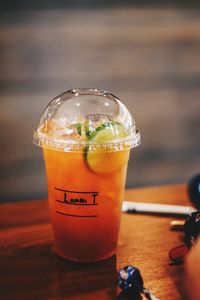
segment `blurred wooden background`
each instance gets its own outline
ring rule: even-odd
[[[156,8],[113,5],[97,8],[91,7],[82,7],[49,9],[15,9],[8,7],[0,12],[0,139],[0,167],[1,171],[0,194],[0,201],[40,198],[46,196],[46,184],[41,150],[32,145],[32,133],[38,122],[44,106],[56,95],[63,91],[76,87],[97,87],[111,91],[122,99],[133,114],[142,136],[142,145],[132,151],[127,178],[127,187],[183,182],[188,180],[193,174],[200,173],[200,14],[200,10],[192,7],[162,7]]]

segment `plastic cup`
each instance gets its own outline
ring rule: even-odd
[[[48,193],[51,221],[55,239],[55,248],[57,253],[65,259],[83,262],[90,262],[103,260],[115,254],[117,245],[121,214],[121,209],[124,192],[128,160],[131,149],[140,143],[140,134],[131,115],[123,103],[115,96],[105,91],[96,89],[73,89],[59,95],[50,102],[43,113],[38,127],[35,131],[33,142],[43,148],[48,186]]]

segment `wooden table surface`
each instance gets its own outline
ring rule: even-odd
[[[53,247],[53,240],[51,227],[48,214],[48,202],[44,200],[22,202],[6,204],[0,204],[0,299],[40,299],[88,299],[123,299],[119,294],[116,282],[116,270],[128,264],[132,264],[138,267],[141,271],[145,282],[145,286],[152,290],[157,297],[166,300],[186,299],[184,295],[184,265],[173,265],[168,257],[168,251],[173,247],[182,243],[183,233],[169,230],[172,217],[123,213],[117,255],[105,261],[92,264],[81,264],[66,261],[55,254]],[[189,205],[186,185],[172,185],[166,186],[126,190],[125,199],[127,200]]]

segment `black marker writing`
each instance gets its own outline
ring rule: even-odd
[[[80,192],[58,189],[59,188],[55,188],[55,190],[59,191],[59,199],[56,199],[57,202],[60,202],[64,204],[75,205],[98,205],[97,200],[97,196],[100,194],[97,192]],[[81,194],[83,195],[80,195]]]

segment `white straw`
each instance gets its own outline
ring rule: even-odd
[[[195,211],[196,211],[196,209],[192,207],[188,206],[173,205],[161,204],[153,203],[135,202],[127,201],[123,201],[122,210],[123,212],[127,212],[138,213],[136,212],[150,213],[165,214],[188,215]]]

